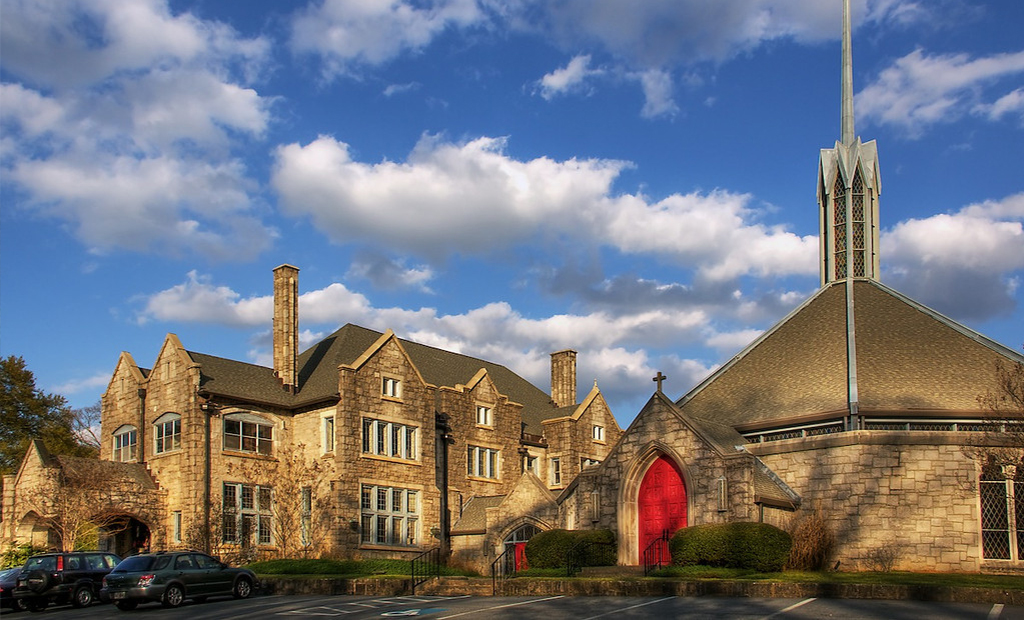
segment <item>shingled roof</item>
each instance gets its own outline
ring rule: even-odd
[[[1022,356],[873,280],[856,280],[853,285],[856,374],[860,412],[957,411],[978,411],[977,397],[994,385],[996,360],[1022,361]],[[676,403],[694,420],[737,427],[762,426],[848,410],[850,378],[847,349],[847,305],[845,280],[823,288]]]
[[[373,330],[348,323],[305,351],[298,358],[299,389],[296,394],[286,393],[270,368],[189,351],[190,358],[200,365],[201,374],[200,389],[211,394],[294,409],[338,398],[338,367],[352,363],[384,334]],[[437,386],[453,386],[468,383],[481,368],[485,369],[501,393],[523,406],[523,420],[527,425],[528,432],[540,434],[542,420],[560,415],[560,410],[555,408],[549,395],[501,364],[491,362],[403,339],[399,340],[425,381]]]

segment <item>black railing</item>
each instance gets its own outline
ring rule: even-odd
[[[424,552],[412,559],[410,563],[411,577],[411,593],[415,594],[418,586],[433,578],[439,578],[441,574],[441,549],[437,547]]]
[[[574,544],[568,551],[565,557],[566,577],[572,577],[581,572],[591,548],[595,546],[614,546],[616,543],[581,540]]]
[[[652,572],[669,564],[670,560],[670,555],[668,547],[669,537],[670,539],[668,530],[664,530],[661,536],[653,540],[642,553],[642,559],[644,570],[644,576],[648,576]]]
[[[498,556],[491,564],[492,588],[492,595],[496,596],[499,595],[501,588],[506,580],[513,576],[516,572],[515,545],[507,545],[503,553]]]

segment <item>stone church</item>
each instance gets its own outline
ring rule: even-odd
[[[820,224],[820,290],[680,399],[666,397],[659,372],[656,392],[623,432],[596,386],[578,400],[575,351],[552,353],[550,395],[503,366],[349,324],[299,354],[297,268],[285,264],[274,271],[274,367],[268,368],[191,351],[170,333],[151,368],[140,367],[123,352],[103,399],[101,460],[111,463],[106,475],[137,484],[132,502],[113,506],[127,525],[106,539],[116,552],[146,541],[153,549],[204,545],[224,553],[407,558],[437,546],[458,562],[485,572],[507,550],[521,568],[525,541],[538,532],[556,528],[613,530],[620,565],[637,565],[679,528],[706,523],[759,520],[786,528],[806,515],[821,515],[836,537],[832,561],[847,569],[873,569],[882,558],[898,569],[932,571],[1021,570],[1024,566],[1024,465],[1018,460],[987,463],[979,454],[991,448],[1020,446],[1024,420],[1006,420],[982,404],[981,397],[998,392],[1000,371],[1024,363],[1024,357],[880,283],[879,224],[880,169],[875,141],[863,142],[855,135],[848,0],[844,3],[841,139],[820,154],[817,189]],[[16,475],[5,479],[0,538],[47,543],[44,509],[32,506],[30,488],[71,463],[33,445]]]
[[[820,219],[820,290],[683,397],[672,401],[659,388],[599,466],[583,471],[559,499],[564,513],[580,515],[577,526],[610,529],[617,534],[619,564],[634,565],[678,528],[699,524],[733,521],[763,521],[785,528],[805,514],[820,513],[836,537],[834,559],[842,568],[871,569],[884,560],[897,569],[928,571],[970,571],[1024,568],[1024,412],[1004,417],[981,404],[981,396],[999,393],[998,375],[1024,362],[1023,356],[904,296],[879,282],[879,200],[881,185],[876,142],[862,142],[854,131],[849,1],[844,2],[841,139],[820,154],[817,190]],[[1014,461],[985,462],[985,454],[1002,446],[1010,449]]]

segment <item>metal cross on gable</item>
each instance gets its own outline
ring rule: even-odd
[[[662,392],[662,384],[668,377],[662,374],[659,369],[656,376],[652,380],[657,383],[657,392]]]

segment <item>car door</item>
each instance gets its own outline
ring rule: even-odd
[[[218,561],[211,557],[204,554],[196,553],[194,558],[199,567],[203,570],[205,583],[206,592],[212,594],[222,594],[231,592],[233,585],[231,572],[224,570],[223,565]]]
[[[203,572],[199,567],[195,561],[193,554],[182,554],[175,557],[174,564],[174,569],[175,577],[185,585],[186,596],[194,596],[206,594],[206,586],[203,579]]]

